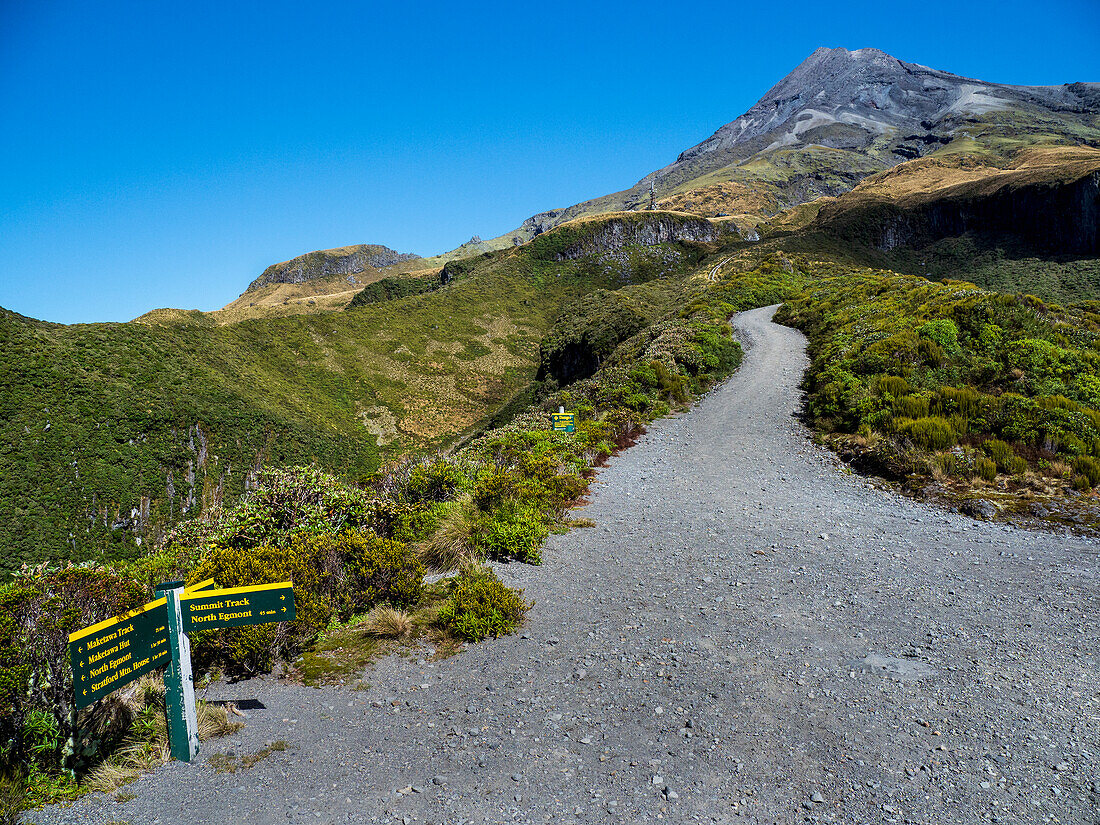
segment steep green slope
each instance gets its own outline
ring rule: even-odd
[[[232,500],[247,488],[261,466],[313,463],[355,479],[369,475],[386,456],[440,447],[473,427],[530,385],[538,368],[539,344],[565,304],[597,288],[613,289],[690,270],[703,247],[660,235],[660,228],[706,222],[652,212],[639,217],[563,228],[534,244],[455,264],[449,285],[434,292],[329,313],[250,321],[220,327],[208,323],[53,325],[3,312],[0,322],[0,491],[2,567],[42,561],[136,554],[180,517]],[[635,227],[628,233],[599,234],[610,225]],[[570,254],[595,238],[593,248]]]

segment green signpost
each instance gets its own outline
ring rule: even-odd
[[[292,582],[212,590],[214,580],[210,579],[186,589],[181,581],[166,583],[157,587],[158,599],[137,609],[73,633],[69,635],[70,658],[73,673],[76,707],[82,708],[159,667],[165,666],[166,706],[172,755],[179,760],[190,762],[198,752],[197,719],[188,631],[293,620],[295,614]]]
[[[559,407],[559,412],[552,413],[553,429],[556,431],[562,431],[570,433],[574,432],[575,428],[575,417],[574,413],[566,413],[563,407]]]
[[[168,663],[170,655],[165,609],[166,599],[161,598],[145,605],[141,608],[94,625],[69,635],[70,656],[75,692],[76,708],[82,708],[145,674]]]
[[[186,593],[181,598],[184,616],[184,633],[198,629],[232,627],[290,620],[294,618],[294,605],[292,585],[289,581],[275,584]]]

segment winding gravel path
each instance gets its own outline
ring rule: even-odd
[[[503,574],[537,601],[525,634],[477,645],[442,663],[392,657],[368,671],[369,691],[300,688],[268,679],[215,687],[222,696],[262,701],[242,733],[208,744],[196,765],[170,764],[127,788],[138,797],[122,804],[102,795],[30,816],[33,822],[235,823],[684,822],[1072,822],[1100,822],[1100,669],[1097,652],[1098,549],[1083,540],[978,523],[881,492],[811,445],[793,416],[806,359],[804,337],[770,322],[773,307],[742,313],[734,321],[749,349],[740,372],[685,415],[655,424],[642,442],[602,470],[584,512],[598,526],[551,538],[541,568],[510,565]],[[291,747],[235,774],[216,773],[204,761],[214,751],[249,753],[277,738]]]

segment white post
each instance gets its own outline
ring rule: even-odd
[[[197,715],[189,638],[183,630],[183,617],[180,601],[184,588],[184,582],[172,582],[160,585],[157,589],[167,598],[168,635],[171,658],[165,677],[166,695],[166,710],[168,719],[171,753],[178,761],[190,762],[198,754]]]

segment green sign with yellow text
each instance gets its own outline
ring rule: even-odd
[[[222,628],[291,620],[295,617],[293,590],[291,581],[273,584],[184,593],[180,599],[183,615],[184,632],[190,633],[196,630]]]
[[[574,432],[575,426],[575,422],[574,413],[569,413],[559,412],[557,413],[552,413],[553,428],[555,431]]]
[[[82,708],[146,673],[167,664],[170,657],[167,629],[166,598],[161,598],[138,609],[104,621],[72,634],[69,638],[70,658],[74,680],[76,707]]]

